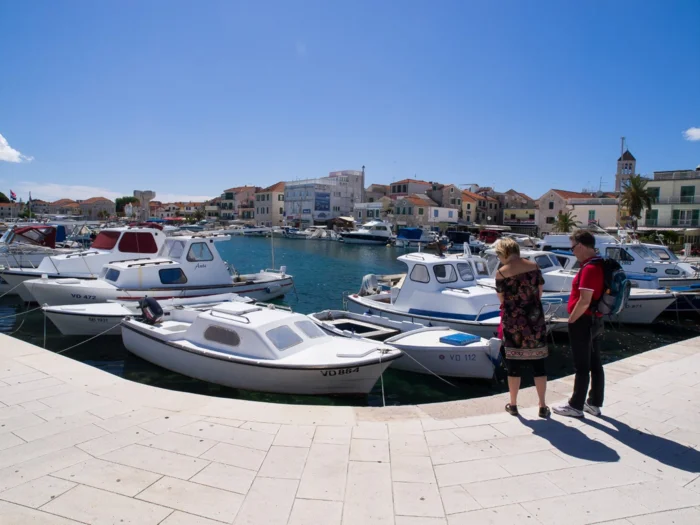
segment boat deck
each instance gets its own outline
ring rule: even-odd
[[[608,385],[603,418],[538,420],[533,389],[520,392],[521,419],[505,414],[506,395],[427,405],[377,408],[267,404],[164,390],[129,381],[5,335],[0,335],[0,522],[8,525],[23,524],[136,523],[144,525],[298,525],[317,522],[326,525],[412,525],[515,524],[546,525],[604,523],[611,525],[700,524],[700,338],[691,339],[606,365]],[[549,382],[549,404],[564,400],[571,391],[572,376]]]

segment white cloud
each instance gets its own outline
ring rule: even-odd
[[[683,132],[683,135],[686,140],[691,141],[700,141],[700,127],[691,127]]]
[[[13,162],[11,163],[30,162],[33,160],[33,157],[29,157],[22,154],[18,151],[10,146],[8,142],[1,133],[0,136],[0,161]]]
[[[116,191],[103,187],[79,185],[65,185],[54,183],[46,183],[23,181],[16,184],[13,188],[17,195],[26,201],[30,191],[33,199],[39,199],[51,202],[64,198],[69,198],[75,200],[82,200],[94,197],[105,197],[113,200],[119,197],[129,195],[133,195],[133,191]],[[206,196],[185,194],[165,193],[161,193],[156,190],[156,200],[163,202],[186,202],[190,201],[199,202],[205,201],[214,197]]]

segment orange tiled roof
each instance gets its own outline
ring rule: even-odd
[[[229,192],[237,193],[239,192],[248,190],[253,189],[253,190],[258,189],[254,186],[238,186],[240,187],[235,187],[224,190],[224,193]]]
[[[65,198],[64,199],[60,199],[52,203],[51,204],[55,206],[65,206],[72,203],[75,203],[75,201],[71,199]]]
[[[95,197],[84,200],[83,200],[81,204],[94,204],[102,202],[107,202],[111,203],[112,201],[106,198],[102,197]]]
[[[403,179],[403,180],[392,182],[392,184],[415,183],[427,185],[432,185],[432,183],[430,182],[425,181],[416,179]]]
[[[285,187],[285,182],[282,182],[282,181],[265,188],[255,192],[258,193],[279,192],[280,192],[284,191]]]
[[[438,204],[426,195],[411,194],[413,195],[407,195],[398,200],[406,200],[410,202],[415,205],[424,206],[438,206]]]

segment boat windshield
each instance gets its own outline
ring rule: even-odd
[[[654,259],[656,258],[652,252],[646,247],[642,245],[633,245],[629,247],[633,252],[640,256],[643,259]]]
[[[296,345],[303,341],[301,337],[297,333],[287,326],[283,325],[269,330],[265,334],[278,350],[283,351]]]
[[[91,248],[96,249],[110,250],[114,248],[120,236],[120,233],[115,231],[104,231],[100,232],[92,243]]]
[[[657,247],[649,248],[649,249],[655,257],[662,261],[679,261],[678,257],[674,253],[669,250],[665,248]]]

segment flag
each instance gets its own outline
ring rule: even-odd
[[[16,201],[16,193],[15,195],[14,191],[10,190],[10,198],[13,202]]]

